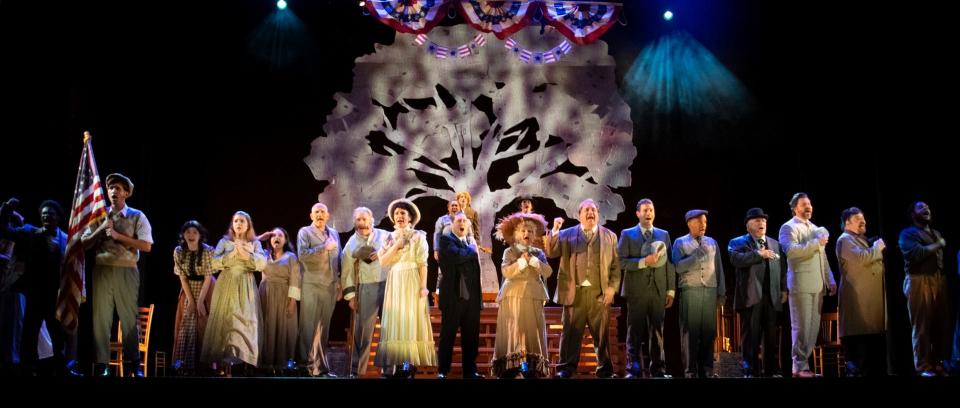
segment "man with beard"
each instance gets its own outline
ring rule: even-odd
[[[463,379],[480,379],[484,377],[476,372],[476,359],[479,348],[479,331],[482,302],[478,245],[471,233],[471,222],[463,212],[454,215],[452,231],[440,237],[439,258],[443,278],[439,283],[439,305],[442,315],[438,349],[438,378],[446,378],[452,364],[453,349],[457,330],[461,332],[461,360]]]
[[[947,283],[943,267],[943,249],[946,244],[940,232],[931,227],[931,210],[925,202],[916,202],[912,207],[912,216],[913,224],[902,231],[899,237],[899,246],[903,254],[904,268],[906,273],[904,287],[912,328],[912,339],[916,372],[926,378],[943,373],[943,361],[949,358],[951,350],[952,323],[949,312],[950,304],[948,297]]]
[[[824,294],[828,291],[831,296],[836,293],[836,283],[824,249],[830,236],[825,228],[817,226],[810,222],[813,207],[807,194],[800,192],[794,195],[789,203],[794,217],[782,225],[779,234],[779,241],[785,251],[788,265],[787,280],[792,330],[792,374],[798,377],[814,377],[809,365],[809,359],[816,342],[820,327],[821,311]]]
[[[97,226],[90,225],[80,238],[86,248],[93,247],[96,253],[96,264],[93,270],[93,323],[96,367],[94,375],[109,376],[108,364],[110,357],[109,350],[114,311],[118,314],[121,322],[124,365],[129,368],[124,375],[142,377],[144,372],[139,368],[138,331],[139,325],[137,321],[140,275],[137,265],[140,252],[150,252],[153,244],[151,225],[143,212],[125,204],[134,191],[134,185],[128,177],[118,173],[106,176],[106,185],[111,206],[107,210],[107,218]]]
[[[345,300],[347,300],[350,308],[356,314],[354,318],[351,366],[349,368],[351,377],[361,376],[366,372],[374,330],[378,314],[383,302],[385,288],[386,270],[381,267],[377,252],[381,249],[389,232],[373,227],[373,212],[365,207],[358,207],[353,213],[355,232],[347,241],[341,253],[342,264],[341,283]]]
[[[563,330],[560,342],[560,361],[556,373],[557,378],[570,378],[576,371],[580,356],[584,327],[588,328],[596,346],[597,360],[596,377],[601,378],[612,378],[616,376],[610,359],[609,318],[609,310],[620,284],[620,264],[617,252],[617,236],[611,231],[599,225],[599,208],[591,198],[579,203],[578,214],[580,225],[561,230],[563,219],[558,217],[554,221],[553,227],[544,238],[547,255],[552,258],[561,258],[554,301],[563,306],[562,317]]]
[[[839,289],[839,334],[844,350],[844,356],[846,360],[846,373],[848,377],[865,375],[877,376],[886,374],[885,342],[886,324],[885,300],[883,252],[886,246],[881,238],[871,244],[866,235],[866,222],[863,212],[858,208],[852,207],[842,212],[841,219],[844,231],[838,240],[836,248],[841,278]]]

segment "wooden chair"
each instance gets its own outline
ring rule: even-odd
[[[839,334],[839,312],[822,313],[820,328],[817,343],[813,351],[814,367],[814,371],[816,375],[824,376],[827,367],[836,369],[836,375],[841,378],[844,374],[845,368],[845,361],[842,350]]]
[[[155,305],[153,303],[148,307],[139,307],[137,316],[138,330],[138,349],[141,354],[140,363],[140,367],[146,377],[148,375],[149,361],[149,344],[153,313]],[[111,341],[110,346],[110,359],[109,366],[117,367],[117,375],[122,376],[124,372],[124,365],[121,324],[118,323],[117,337],[116,341]]]

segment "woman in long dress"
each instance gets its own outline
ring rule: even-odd
[[[374,364],[384,369],[385,375],[392,371],[396,377],[414,377],[417,366],[437,366],[437,358],[427,300],[429,292],[426,285],[428,252],[426,234],[422,231],[414,230],[414,226],[420,219],[420,211],[414,203],[403,198],[392,202],[388,207],[388,215],[395,228],[377,254],[383,268],[388,268],[383,307],[380,340]]]
[[[179,237],[180,243],[173,252],[174,274],[178,276],[181,288],[177,309],[174,331],[173,367],[179,375],[191,375],[195,373],[196,365],[199,355],[211,300],[213,277],[212,259],[214,248],[206,244],[207,231],[197,220],[189,220],[181,227]]]
[[[301,283],[301,272],[300,265],[286,230],[278,227],[263,237],[269,239],[269,249],[264,252],[268,260],[259,287],[259,292],[262,308],[262,317],[263,335],[261,342],[260,368],[264,369],[270,374],[278,374],[285,370],[289,371],[295,368],[294,358],[298,333],[297,303],[300,299]]]
[[[501,269],[504,281],[497,299],[499,305],[494,353],[492,360],[491,375],[502,378],[535,378],[548,376],[548,350],[544,308],[548,295],[545,281],[553,272],[542,249],[533,246],[540,243],[546,229],[546,222],[540,214],[515,213],[503,219],[497,226],[496,237],[510,246],[504,251]]]
[[[242,362],[256,367],[258,362],[261,334],[261,311],[254,273],[265,269],[266,261],[261,244],[257,241],[250,215],[242,211],[233,214],[231,226],[226,235],[217,244],[212,261],[213,269],[221,271],[212,298],[212,304],[201,355],[201,361],[213,364],[221,364],[224,369],[220,374],[231,375],[231,366]]]

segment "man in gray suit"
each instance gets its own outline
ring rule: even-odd
[[[836,291],[836,282],[829,265],[824,247],[828,242],[829,234],[825,228],[817,226],[810,222],[813,207],[807,193],[795,193],[789,202],[794,217],[781,226],[779,240],[785,251],[788,265],[787,281],[792,330],[792,343],[793,375],[800,377],[814,377],[809,365],[809,359],[816,342],[820,325],[822,303],[825,292],[832,296]]]
[[[329,351],[328,343],[330,322],[336,302],[343,297],[339,287],[340,279],[340,241],[338,232],[326,224],[329,214],[327,206],[322,203],[317,203],[312,206],[310,216],[313,223],[300,229],[298,233],[297,249],[299,258],[303,266],[303,272],[300,314],[299,355],[310,376],[336,377],[330,371],[327,355]]]
[[[735,269],[736,282],[734,304],[741,317],[742,360],[741,365],[744,377],[752,377],[759,374],[758,354],[763,340],[763,374],[768,377],[780,377],[780,366],[778,356],[778,315],[788,296],[785,274],[787,269],[786,260],[779,243],[773,238],[766,236],[768,217],[761,208],[752,208],[746,213],[745,221],[748,234],[732,239],[728,246],[731,263]]]
[[[580,225],[560,230],[563,220],[556,217],[552,230],[545,236],[547,255],[552,258],[561,257],[554,302],[563,305],[562,318],[563,330],[560,343],[560,362],[555,375],[559,378],[569,378],[575,373],[579,360],[584,327],[588,327],[594,340],[598,363],[596,375],[601,378],[611,378],[615,376],[609,354],[609,309],[620,283],[620,265],[617,253],[617,236],[611,231],[598,225],[599,211],[595,201],[588,199],[580,203],[578,211]]]
[[[654,377],[667,377],[664,366],[663,331],[665,309],[672,306],[675,298],[676,274],[666,249],[671,240],[668,232],[654,227],[655,209],[652,200],[644,198],[638,202],[636,213],[640,225],[622,231],[618,243],[617,251],[624,278],[620,296],[627,298],[627,356],[628,362],[626,378],[642,377],[646,369]],[[649,367],[643,367],[641,363],[644,353],[649,360]]]

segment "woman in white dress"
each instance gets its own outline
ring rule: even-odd
[[[383,369],[385,374],[394,371],[394,377],[414,377],[417,366],[437,366],[437,358],[428,307],[427,270],[428,247],[425,232],[412,229],[420,219],[419,208],[412,202],[405,199],[397,199],[388,206],[388,216],[394,225],[394,230],[387,238],[386,242],[378,252],[382,267],[389,268],[385,288],[380,337],[375,364]]]

